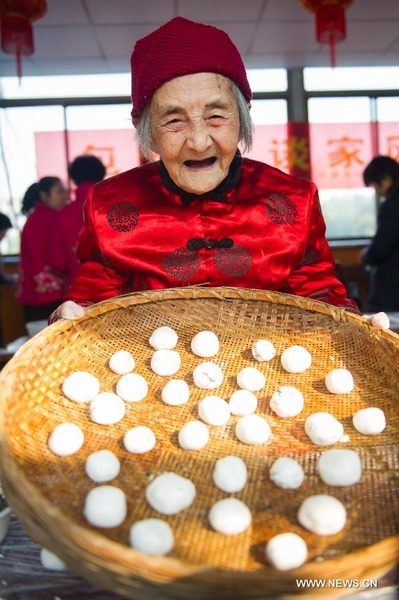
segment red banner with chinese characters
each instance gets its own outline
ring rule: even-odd
[[[386,154],[399,161],[399,123],[367,123],[321,124],[291,123],[279,125],[260,125],[255,127],[254,144],[252,149],[246,156],[269,164],[287,172],[313,180],[320,189],[343,189],[364,187],[362,173],[366,165],[377,153]],[[66,180],[67,164],[80,154],[94,154],[102,160],[107,169],[107,177],[140,165],[140,154],[133,130],[119,130],[52,132],[39,132],[35,134],[37,172],[38,178],[48,175],[57,175]]]

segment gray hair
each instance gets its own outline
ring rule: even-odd
[[[233,95],[236,101],[239,115],[240,128],[239,133],[239,142],[242,143],[243,152],[249,151],[252,147],[253,141],[253,123],[250,114],[249,107],[242,92],[235,82],[231,81]],[[143,111],[136,127],[137,136],[143,155],[149,159],[151,156],[153,143],[152,140],[151,126],[149,112],[149,105],[147,105]]]

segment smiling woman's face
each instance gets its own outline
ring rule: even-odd
[[[238,110],[230,81],[223,76],[213,73],[199,73],[175,78],[161,86],[155,93],[151,101],[149,112],[154,152],[158,153],[174,183],[187,192],[202,194],[212,190],[219,185],[228,174],[229,168],[237,150],[240,126]]]

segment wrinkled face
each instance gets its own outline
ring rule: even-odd
[[[237,105],[228,78],[214,73],[200,73],[179,77],[167,82],[156,91],[151,101],[149,111],[154,151],[158,153],[174,183],[186,191],[197,194],[203,194],[217,187],[227,175],[238,146],[240,125]]]

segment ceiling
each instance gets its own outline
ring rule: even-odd
[[[47,0],[47,15],[33,23],[35,51],[32,56],[23,58],[23,76],[71,74],[123,73],[129,71],[129,58],[135,41],[171,18],[178,15],[217,26],[227,32],[239,48],[247,68],[270,68],[274,67],[299,68],[307,66],[319,67],[330,66],[328,47],[315,42],[315,17],[296,0]],[[399,66],[399,0],[354,0],[346,10],[347,39],[336,46],[336,66]],[[14,76],[16,72],[15,58],[0,51],[0,72],[2,76]]]

